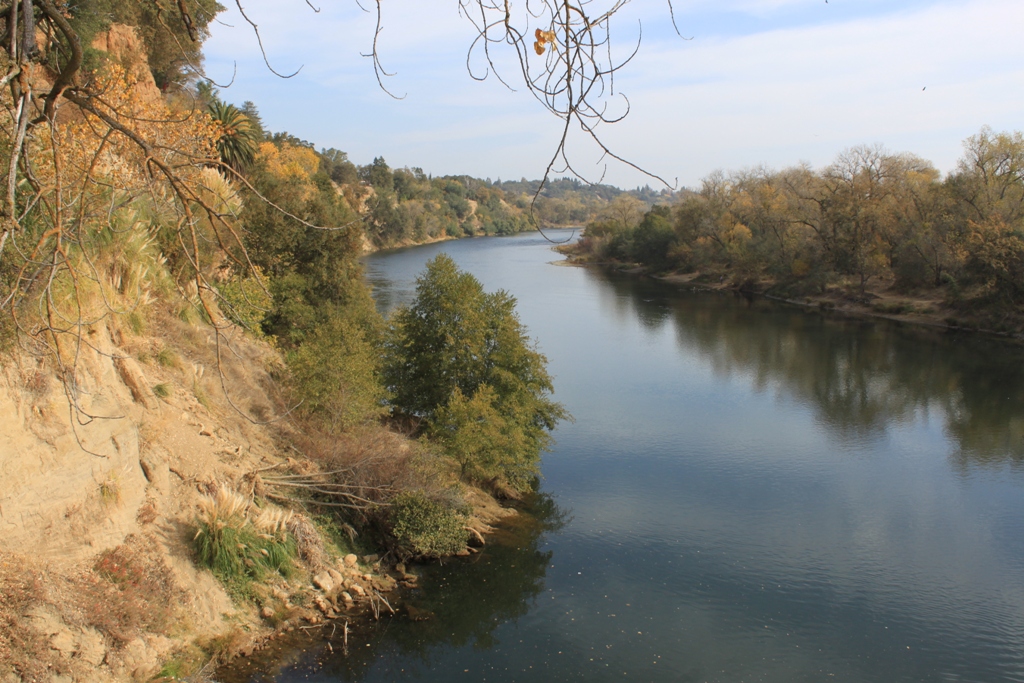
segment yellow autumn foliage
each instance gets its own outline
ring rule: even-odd
[[[283,180],[297,180],[301,182],[307,182],[319,168],[319,160],[314,152],[309,148],[283,142],[280,147],[272,142],[263,142],[259,147],[259,153],[257,157],[265,164],[268,173]]]

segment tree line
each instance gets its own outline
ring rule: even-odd
[[[984,324],[1006,332],[1020,325],[1019,306],[1024,300],[1024,136],[1019,132],[996,132],[987,127],[963,142],[964,153],[951,173],[943,177],[930,162],[910,153],[892,153],[879,146],[858,146],[840,153],[832,164],[819,171],[804,165],[777,171],[761,167],[732,173],[716,172],[705,178],[699,188],[671,204],[659,204],[643,214],[621,202],[588,226],[577,253],[590,258],[640,264],[659,271],[699,272],[707,279],[728,279],[734,286],[795,297],[840,292],[852,297],[870,298],[872,290],[884,289],[909,295],[926,292],[939,294],[950,307],[968,316],[984,311]]]

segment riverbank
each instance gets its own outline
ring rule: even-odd
[[[877,280],[869,283],[863,290],[853,285],[829,285],[824,291],[796,296],[781,293],[773,281],[767,280],[737,282],[728,273],[662,271],[646,266],[609,261],[595,260],[586,255],[578,255],[572,244],[554,249],[567,257],[565,263],[576,266],[592,266],[639,277],[648,277],[679,286],[712,291],[729,291],[751,296],[759,296],[817,312],[851,317],[874,318],[953,331],[974,332],[1024,343],[1024,332],[1019,319],[1004,320],[1002,330],[993,328],[991,318],[981,309],[951,304],[942,289],[920,290],[911,293],[895,291],[891,282]]]
[[[6,683],[51,682],[118,683],[163,677],[192,677],[212,663],[248,656],[296,630],[397,609],[396,592],[416,587],[417,577],[353,529],[287,485],[296,478],[330,474],[330,461],[354,466],[387,457],[404,467],[415,445],[405,436],[372,424],[337,438],[330,454],[291,416],[286,388],[278,382],[285,368],[279,351],[237,329],[223,331],[233,354],[220,360],[205,332],[154,306],[149,331],[135,332],[112,323],[96,326],[79,358],[77,407],[87,414],[117,418],[75,421],[58,374],[44,363],[23,353],[6,356],[0,371],[0,452],[9,455],[0,461],[0,680]],[[280,569],[247,567],[233,573],[211,572],[197,556],[196,542],[212,509],[219,523],[250,534],[266,525],[264,514],[277,518],[275,534],[287,534],[293,545]],[[463,486],[460,495],[472,511],[466,522],[469,544],[459,554],[471,555],[508,511],[482,490]],[[222,490],[240,508],[228,514],[217,498]]]
[[[423,599],[422,576],[432,563],[388,563],[387,559],[373,555],[357,558],[353,555],[338,562],[338,567],[313,578],[312,583],[293,597],[291,610],[283,619],[247,636],[229,652],[223,654],[211,678],[219,683],[247,683],[257,677],[281,669],[312,648],[321,648],[332,657],[365,657],[365,643],[372,633],[395,617],[414,622],[427,620],[433,614],[415,606]],[[472,509],[467,526],[471,531],[471,544],[452,557],[469,557],[482,552],[492,539],[510,525],[515,526],[521,514],[517,509],[503,506],[491,495],[476,487],[466,487],[465,499]]]

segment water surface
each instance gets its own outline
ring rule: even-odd
[[[430,257],[443,250],[491,290],[503,288],[518,298],[518,312],[550,364],[557,396],[577,419],[558,428],[556,446],[543,460],[542,495],[532,502],[537,515],[509,529],[479,557],[432,567],[414,603],[428,620],[390,619],[370,630],[345,658],[318,645],[280,670],[252,680],[299,681],[764,681],[1020,681],[1024,679],[1024,368],[1021,349],[981,337],[947,335],[883,322],[829,318],[762,300],[688,290],[652,281],[551,264],[560,259],[540,235],[457,241],[374,255],[366,263],[379,305],[387,309],[412,299],[416,276]]]

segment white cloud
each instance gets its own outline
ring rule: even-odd
[[[665,31],[667,7],[659,2],[632,3],[617,35],[625,46],[632,21],[645,20],[645,41],[636,60],[616,76],[616,88],[629,96],[633,113],[622,123],[602,129],[616,151],[648,168],[691,185],[716,167],[736,168],[763,163],[779,167],[807,160],[818,166],[829,162],[843,147],[880,141],[891,149],[913,151],[948,170],[960,153],[960,141],[987,123],[999,130],[1019,125],[1024,109],[1024,48],[1017,31],[1024,22],[1024,4],[1016,0],[964,0],[942,3],[919,1],[894,12],[890,3],[837,0],[804,12],[795,0],[675,1],[676,15],[684,29],[693,22],[705,27],[687,42]],[[512,94],[494,80],[480,84],[466,75],[465,58],[473,27],[453,9],[413,0],[387,2],[380,48],[385,67],[398,73],[386,85],[405,100],[395,101],[378,89],[369,60],[359,57],[372,43],[374,19],[347,0],[323,0],[320,15],[300,3],[251,3],[250,16],[260,23],[269,59],[282,72],[306,64],[298,77],[284,82],[268,74],[251,33],[237,17],[227,19],[235,28],[215,27],[207,51],[210,75],[225,81],[237,59],[240,77],[226,96],[233,101],[254,99],[273,129],[287,129],[318,144],[346,149],[361,164],[382,153],[394,165],[417,165],[435,173],[466,172],[494,177],[535,177],[542,172],[559,127],[522,88]],[[608,180],[628,186],[648,182],[642,175],[612,164]],[[592,147],[581,157],[583,170],[597,174]],[[736,13],[746,13],[756,19],[735,21]]]

